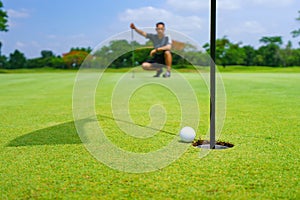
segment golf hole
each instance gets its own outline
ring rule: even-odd
[[[208,140],[202,140],[200,139],[195,141],[191,144],[195,147],[205,149],[210,149],[210,141]],[[220,141],[216,141],[215,146],[213,149],[219,150],[228,149],[234,147],[234,144],[227,142]]]

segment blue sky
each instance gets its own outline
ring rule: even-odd
[[[18,49],[30,58],[35,57],[39,57],[42,50],[52,50],[57,56],[69,51],[71,47],[94,47],[111,36],[123,31],[129,31],[129,22],[134,22],[139,27],[153,27],[157,21],[164,21],[169,29],[175,30],[180,32],[203,44],[209,41],[209,0],[96,0],[76,0],[72,1],[64,0],[2,0],[5,9],[8,13],[9,17],[9,32],[0,32],[0,39],[2,42],[2,54],[8,55],[16,49]],[[300,4],[299,0],[217,0],[217,37],[222,37],[226,35],[232,42],[241,42],[245,45],[259,46],[259,39],[264,36],[282,36],[285,44],[291,39],[294,47],[299,47],[298,42],[300,38],[292,39],[290,32],[300,27],[300,23],[295,20],[298,16],[298,10],[300,10]]]

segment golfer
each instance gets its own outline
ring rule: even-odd
[[[162,22],[158,22],[156,25],[156,30],[157,34],[147,33],[139,29],[132,23],[130,24],[130,28],[133,29],[139,34],[149,39],[153,42],[154,48],[150,53],[151,59],[146,61],[147,62],[142,63],[142,66],[144,70],[152,70],[158,72],[153,76],[156,77],[160,77],[163,71],[163,66],[166,65],[167,70],[165,74],[163,74],[163,77],[167,78],[171,76],[171,70],[172,60],[171,47],[172,41],[170,37],[165,35],[165,24]]]

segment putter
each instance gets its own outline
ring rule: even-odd
[[[132,67],[134,68],[135,61],[134,54],[134,44],[133,46],[134,34],[133,29],[131,29],[131,39],[132,53]],[[132,78],[136,77],[135,76],[135,73],[133,68],[132,70]]]

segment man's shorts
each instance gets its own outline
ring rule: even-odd
[[[165,65],[165,61],[164,52],[160,52],[162,53],[157,53],[151,58],[146,61],[147,62],[153,64],[154,68],[156,66],[160,66],[158,65],[154,65],[157,64]]]

